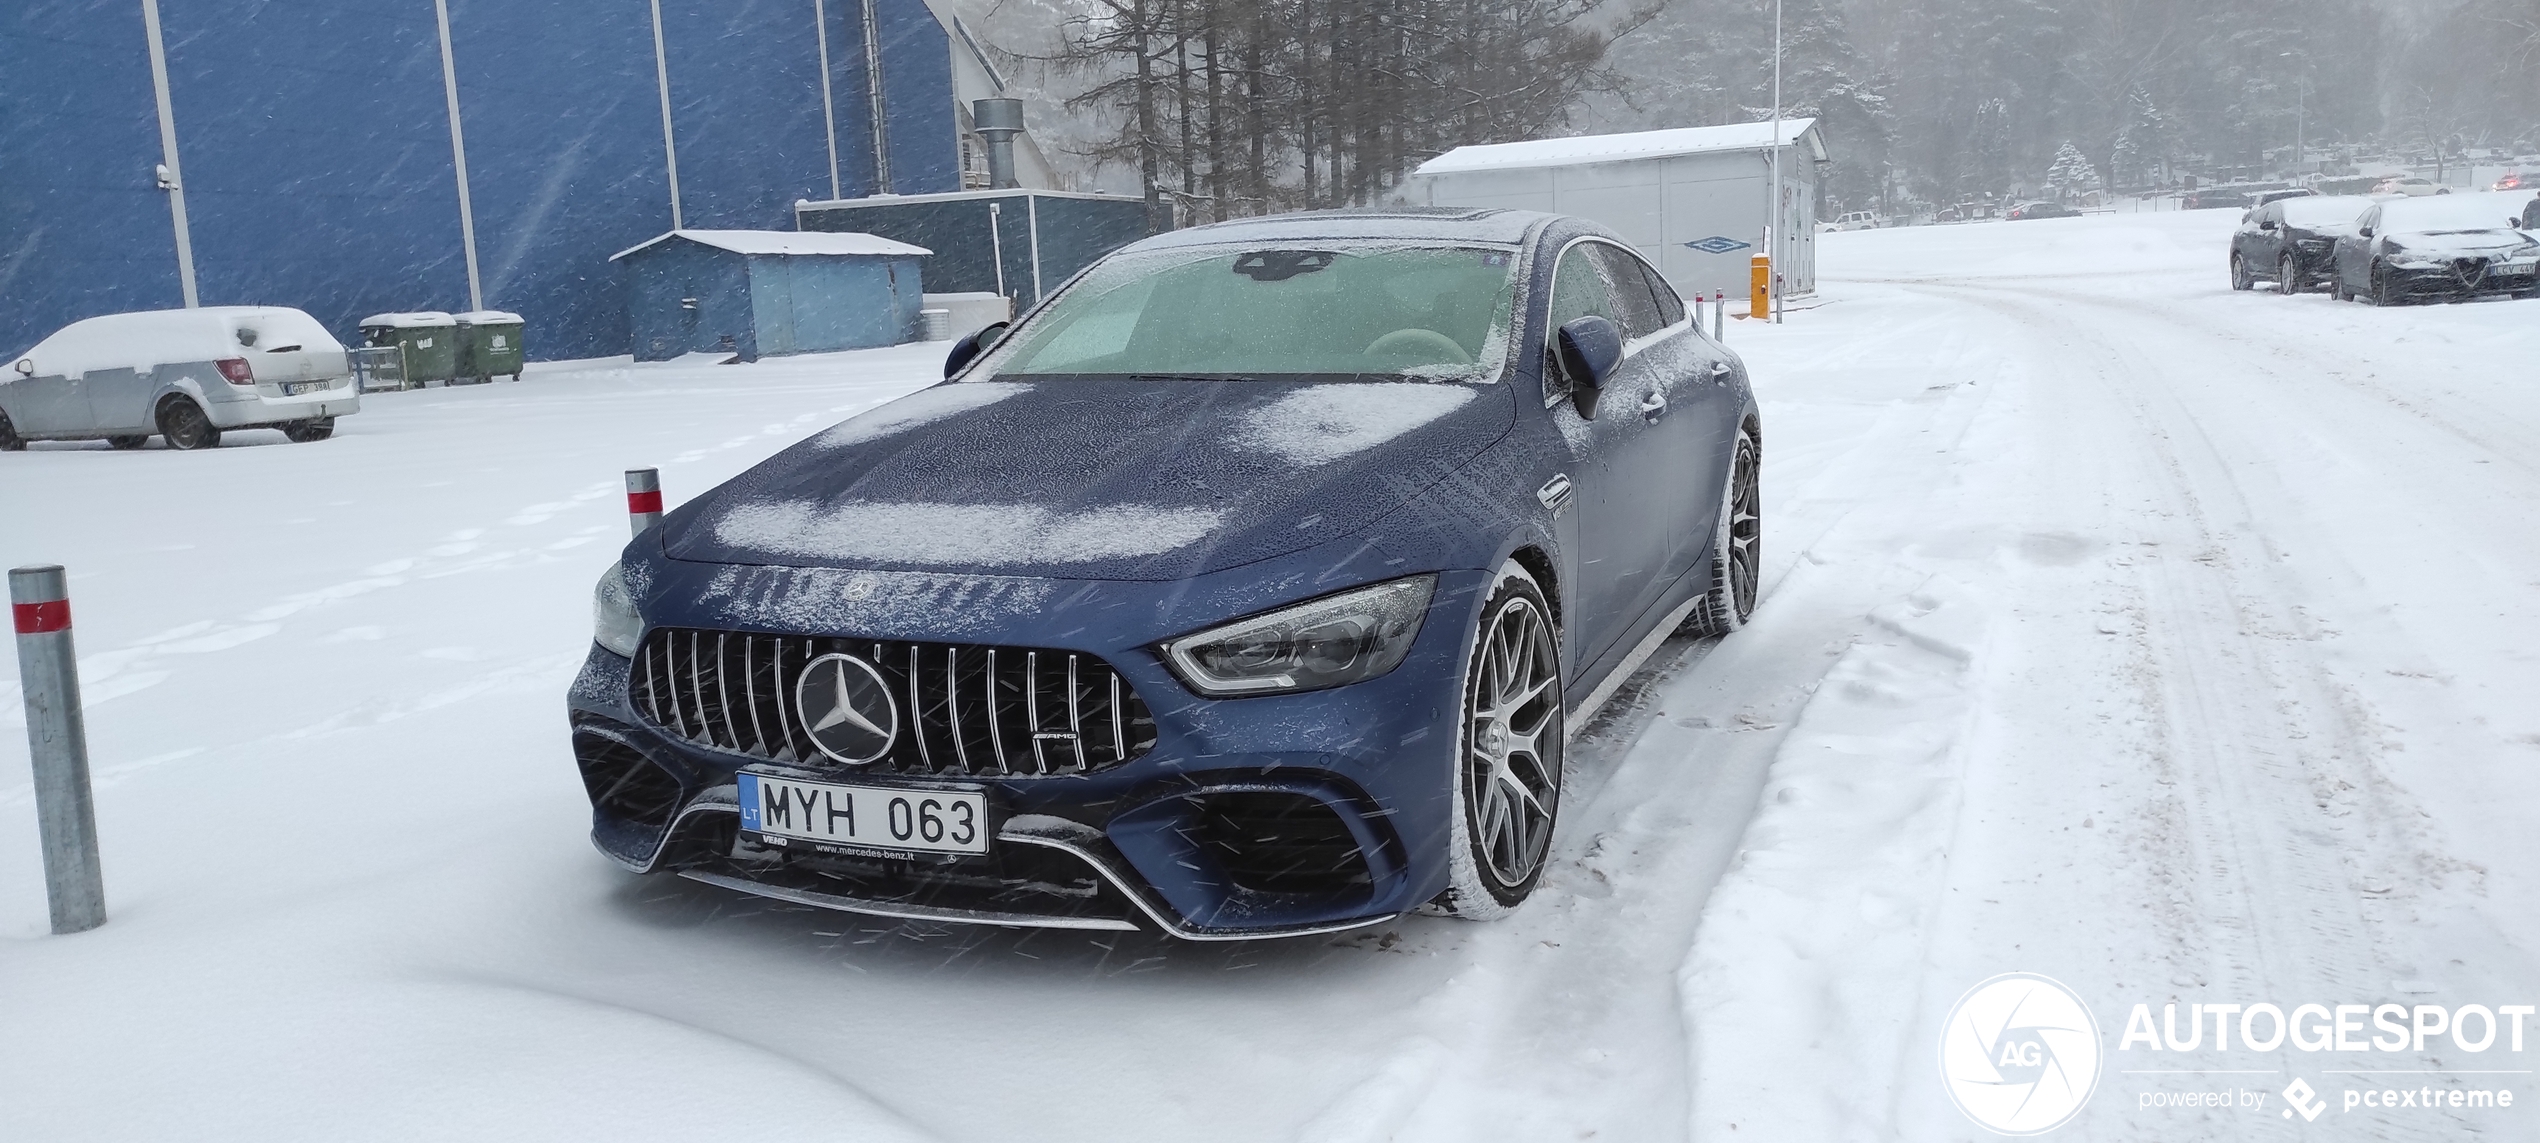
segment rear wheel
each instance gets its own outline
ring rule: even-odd
[[[281,428],[288,440],[297,443],[306,443],[324,440],[331,436],[335,421],[334,417],[322,417],[311,420],[288,423]]]
[[[1433,902],[1434,909],[1463,919],[1488,920],[1505,916],[1519,906],[1539,884],[1547,859],[1558,808],[1565,737],[1563,682],[1558,641],[1544,597],[1532,576],[1513,560],[1502,568],[1483,608],[1470,651],[1461,707],[1462,718],[1452,790],[1448,888]]]
[[[1741,628],[1751,615],[1760,591],[1760,433],[1751,420],[1741,425],[1715,525],[1710,566],[1710,586],[1677,630],[1686,635],[1722,636]]]
[[[111,436],[106,439],[111,448],[119,450],[136,450],[145,446],[149,437],[145,434]]]
[[[218,447],[222,433],[208,418],[199,405],[183,396],[171,396],[160,407],[157,420],[160,433],[172,449],[189,450]]]
[[[2237,291],[2252,290],[2255,280],[2242,256],[2235,251],[2230,257],[2231,288]]]

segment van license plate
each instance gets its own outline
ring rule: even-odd
[[[983,855],[989,850],[986,796],[974,791],[897,789],[802,781],[744,772],[737,775],[742,830],[779,843],[798,841],[868,850],[965,855]]]

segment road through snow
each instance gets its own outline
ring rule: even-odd
[[[0,460],[0,561],[69,564],[91,709],[112,923],[89,935],[47,938],[11,673],[0,714],[0,1138],[688,1138],[725,1131],[858,1140],[1924,1140],[1986,1137],[1948,1104],[1933,1053],[1949,1003],[1982,978],[2017,969],[2059,977],[2094,1006],[2110,1061],[2097,1098],[2063,1134],[2086,1139],[2293,1138],[2276,1111],[2140,1110],[2139,1094],[2233,1083],[2268,1092],[2326,1069],[2520,1068],[2522,1058],[2115,1050],[2132,1003],[2530,1003],[2540,992],[2530,921],[2540,706],[2533,703],[2540,398],[2524,383],[2540,307],[2506,304],[2386,310],[2225,289],[2222,211],[1827,235],[1822,298],[1782,326],[1732,328],[1765,402],[1767,595],[1752,627],[1722,642],[1677,641],[1580,737],[1553,870],[1519,917],[1489,926],[1422,918],[1339,937],[1237,946],[878,923],[622,874],[590,850],[557,702],[588,638],[588,587],[623,537],[616,471],[657,462],[673,502],[844,416],[927,382],[938,350],[925,346],[740,366],[550,365],[520,384],[381,396],[323,445],[239,438],[212,455],[43,447]],[[2466,1115],[2336,1113],[2311,1128],[2343,1138],[2529,1137],[2521,1107]],[[2224,1078],[2134,1073],[2199,1068],[2268,1073]]]

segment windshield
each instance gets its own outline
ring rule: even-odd
[[[1480,380],[1495,377],[1506,355],[1513,304],[1514,250],[1495,247],[1320,242],[1286,246],[1224,246],[1128,254],[1099,264],[1000,349],[976,377],[1069,374],[1216,377],[1410,377],[1445,380]]]
[[[2329,197],[2302,197],[2284,200],[2282,206],[2284,221],[2297,227],[2314,228],[2352,224],[2371,204],[2371,200],[2359,197],[2333,196]]]
[[[2434,196],[2388,202],[2383,205],[2379,230],[2385,233],[2433,232],[2503,229],[2516,226],[2523,201],[2495,194]]]

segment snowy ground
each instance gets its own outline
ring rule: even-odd
[[[1420,919],[1350,936],[1243,946],[874,924],[621,873],[589,849],[559,699],[588,639],[588,587],[623,538],[618,470],[657,463],[674,501],[839,418],[931,379],[936,346],[741,366],[550,366],[515,384],[381,396],[315,446],[244,432],[210,455],[48,446],[0,457],[0,563],[67,563],[88,693],[112,923],[77,938],[47,937],[12,661],[0,673],[0,1139],[692,1139],[715,1133],[868,1140],[1922,1140],[1984,1138],[1943,1095],[1933,1047],[1949,1005],[1977,980],[2016,969],[2058,977],[2094,1006],[2109,1061],[2097,1095],[2062,1139],[2532,1138],[2537,1107],[2469,1113],[2144,1110],[2146,1093],[2382,1082],[2326,1069],[2529,1068],[2515,1053],[2117,1052],[2132,1003],[2535,1003],[2540,783],[2540,534],[2528,520],[2540,483],[2539,302],[2379,309],[2224,288],[2227,211],[1857,232],[1823,237],[1823,297],[1776,329],[1734,322],[1766,403],[1767,596],[1753,626],[1723,643],[1674,646],[1577,747],[1555,870],[1519,918],[1493,926]],[[2504,1088],[2540,1100],[2523,1074],[2391,1080]]]

